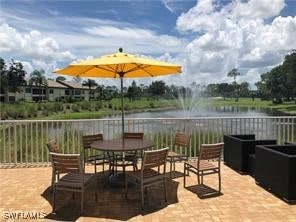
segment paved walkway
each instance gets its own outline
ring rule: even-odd
[[[91,187],[86,192],[85,212],[83,216],[79,216],[80,202],[80,197],[78,193],[75,200],[72,199],[72,194],[68,192],[58,192],[57,197],[57,214],[51,214],[51,193],[49,187],[51,179],[51,167],[4,169],[0,169],[0,211],[1,221],[10,221],[18,215],[19,218],[29,218],[29,214],[42,218],[44,216],[43,220],[84,221],[107,221],[122,220],[155,222],[162,221],[166,222],[173,221],[180,221],[184,222],[193,221],[296,221],[296,205],[290,205],[284,202],[267,191],[256,185],[253,178],[247,175],[241,175],[222,164],[222,194],[213,196],[208,198],[201,198],[196,195],[208,190],[207,187],[196,186],[197,180],[193,174],[187,179],[189,188],[183,189],[183,179],[181,173],[174,173],[174,180],[168,180],[168,203],[165,204],[161,187],[155,187],[148,190],[147,196],[145,201],[146,209],[141,211],[139,188],[134,187],[130,188],[127,202],[123,197],[123,190],[120,188],[111,188],[109,185],[103,186],[104,182],[102,175],[98,175],[97,180],[99,184],[99,197],[97,202],[94,201],[94,192]],[[217,175],[211,175],[204,178],[205,184],[215,189],[217,186]],[[179,164],[176,169],[182,171],[183,165]]]

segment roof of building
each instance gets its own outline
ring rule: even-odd
[[[78,89],[89,89],[89,88],[88,86],[84,86],[80,83],[67,81],[58,81],[58,83],[60,83],[71,88]],[[96,86],[92,86],[94,87],[91,87],[91,89],[96,89]]]
[[[68,88],[68,87],[58,82],[51,80],[47,80],[47,87],[60,88]]]

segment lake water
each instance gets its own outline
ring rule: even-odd
[[[186,117],[184,118],[193,117],[248,117],[257,117],[276,116],[280,116],[284,114],[274,111],[270,109],[255,108],[249,107],[239,107],[225,106],[223,107],[200,108],[191,112],[186,112],[182,110],[173,110],[159,111],[155,111],[136,113],[126,113],[125,116],[127,118],[179,118]],[[111,117],[121,117],[119,116],[113,116]]]

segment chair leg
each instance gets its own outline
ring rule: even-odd
[[[164,185],[163,183],[164,189],[164,194],[165,202],[167,202],[167,189],[166,182],[166,178],[164,175]]]
[[[141,181],[141,206],[143,210],[144,208],[144,191],[143,184]]]
[[[98,198],[98,183],[96,179],[95,181],[95,202],[97,202]]]
[[[52,175],[51,188],[53,190],[55,179],[55,175],[54,171],[52,171]]]
[[[173,168],[175,172],[176,170],[176,162],[174,160],[173,164]]]
[[[200,172],[198,170],[197,173],[198,185],[200,185]]]
[[[201,184],[203,184],[203,174],[204,174],[202,170],[201,175]]]
[[[84,204],[84,187],[82,188],[81,197],[81,214],[83,214]]]
[[[95,159],[94,163],[95,175],[97,172],[97,166],[96,161]]]
[[[186,163],[184,163],[184,170],[183,183],[184,189],[186,186]]]
[[[172,163],[173,159],[171,157],[170,162],[170,178],[172,178]]]
[[[125,199],[127,200],[128,184],[128,178],[127,177],[129,176],[125,175]]]
[[[56,195],[56,191],[53,186],[53,206],[52,204],[53,208],[53,212],[55,212],[55,206],[56,208],[55,203]]]
[[[219,169],[218,173],[219,187],[219,192],[221,192],[221,176],[220,171]]]

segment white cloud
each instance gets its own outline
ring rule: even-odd
[[[219,0],[198,0],[195,6],[180,15],[176,21],[176,29],[181,34],[177,37],[172,34],[159,33],[153,29],[145,28],[121,20],[117,21],[83,17],[72,17],[66,16],[60,12],[48,10],[45,12],[55,16],[41,17],[36,11],[34,15],[26,11],[2,9],[0,19],[0,52],[10,56],[17,55],[22,56],[21,60],[26,60],[26,69],[30,70],[43,68],[49,73],[58,66],[63,67],[74,60],[78,61],[89,57],[96,57],[103,54],[116,52],[119,47],[123,47],[127,53],[158,55],[158,59],[183,65],[183,73],[179,75],[140,80],[148,83],[157,80],[164,80],[169,84],[189,84],[193,81],[203,84],[218,82],[228,82],[233,81],[226,75],[230,69],[237,67],[241,73],[238,81],[249,81],[253,83],[259,79],[259,74],[280,63],[287,52],[296,46],[295,36],[296,30],[296,17],[282,17],[278,15],[285,6],[284,0],[253,0],[236,0],[232,2],[223,2]],[[178,1],[162,0],[164,6],[173,13],[183,5]],[[112,84],[110,80],[100,80],[101,83]]]
[[[277,16],[285,6],[284,0],[277,0],[272,3],[266,0],[251,0],[247,2],[238,0],[225,5],[220,5],[215,0],[199,0],[196,5],[187,12],[180,15],[176,23],[176,28],[181,33],[191,32],[193,39],[187,46],[184,53],[182,55],[187,72],[200,83],[208,83],[228,81],[226,76],[228,71],[235,67],[239,69],[242,74],[237,81],[244,81],[248,80],[252,83],[259,80],[259,71],[266,70],[280,63],[285,55],[290,50],[296,47],[295,35],[296,31],[296,17],[285,17]],[[275,17],[270,24],[266,20],[274,17]]]
[[[247,2],[235,1],[233,4],[232,9],[232,13],[234,17],[250,19],[258,19],[256,18],[265,19],[270,18],[274,16],[277,16],[285,6],[285,4],[284,0],[272,0],[274,1],[266,0],[251,0]]]
[[[16,29],[10,26],[6,23],[2,23],[0,26],[0,50],[8,53],[12,52],[16,52],[20,55],[29,56],[33,58],[39,59],[50,60],[56,60],[54,59],[65,60],[72,59],[75,57],[68,51],[61,51],[59,46],[57,42],[52,38],[46,37],[47,38],[42,37],[40,31],[33,30],[29,32],[23,33],[18,32]]]

